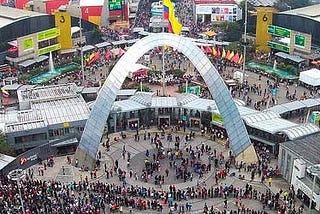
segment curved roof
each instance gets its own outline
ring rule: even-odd
[[[284,11],[279,14],[293,15],[303,17],[314,20],[315,21],[320,22],[320,4],[317,4],[313,5],[296,9]]]
[[[320,128],[315,125],[311,123],[306,123],[308,124],[297,125],[297,126],[282,130],[280,131],[286,134],[290,140],[293,140],[298,138],[301,137],[318,132],[320,131],[319,129]]]
[[[17,21],[24,20],[22,19],[27,19],[33,17],[44,16],[48,16],[47,14],[31,11],[18,9],[10,7],[0,5],[0,28],[11,24]]]
[[[261,112],[253,114],[247,115],[245,115],[242,117],[244,121],[245,121],[247,125],[249,125],[264,121],[269,120],[275,119],[280,117],[281,116],[273,112],[269,111],[267,112]]]

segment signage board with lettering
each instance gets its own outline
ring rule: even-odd
[[[276,36],[290,38],[291,36],[291,30],[284,28],[272,25],[269,25],[268,28],[268,33],[273,35]]]
[[[306,37],[302,35],[297,35],[299,34],[295,35],[294,41],[294,45],[300,48],[305,48],[306,44]]]
[[[109,0],[109,10],[111,11],[116,10],[120,10],[122,9],[122,5],[121,4],[122,0]]]
[[[23,39],[22,45],[23,43],[23,51],[33,49],[34,47],[34,41],[32,37],[28,37],[28,38]]]
[[[53,28],[51,29],[39,32],[37,35],[38,39],[38,43],[39,42],[53,38],[54,38],[60,35],[60,30],[57,28]]]
[[[61,48],[61,45],[60,44],[56,44],[54,45],[48,46],[44,48],[40,49],[39,48],[38,55],[39,55],[48,54],[46,53],[52,52],[58,50],[62,49]]]
[[[268,44],[268,45],[270,48],[278,50],[289,53],[290,52],[290,48],[288,46],[278,43],[269,41]]]

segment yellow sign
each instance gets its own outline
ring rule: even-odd
[[[256,39],[257,51],[266,53],[270,52],[270,48],[268,46],[268,41],[270,41],[272,36],[268,33],[268,26],[271,25],[272,25],[273,14],[275,11],[275,9],[267,7],[258,7],[257,9],[257,13],[256,32]]]
[[[64,122],[63,125],[64,129],[65,128],[71,127],[70,126],[69,122]]]
[[[51,29],[39,32],[37,35],[38,39],[38,43],[39,42],[53,38],[54,38],[60,35],[60,30],[57,28],[53,28]]]
[[[61,45],[61,49],[71,49],[72,47],[71,22],[71,18],[70,13],[66,12],[56,12],[55,15],[55,26],[60,29],[61,33],[62,32],[58,37],[58,41]]]
[[[213,113],[212,114],[212,122],[222,125],[223,123],[223,119],[220,115]]]
[[[34,47],[34,42],[32,37],[27,38],[23,39],[23,51],[27,50],[35,48]]]
[[[44,48],[40,49],[39,48],[38,55],[39,55],[48,54],[46,53],[52,52],[58,50],[62,49],[61,48],[61,45],[60,44],[56,44],[54,45],[48,46]]]

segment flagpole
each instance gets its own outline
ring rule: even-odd
[[[245,15],[244,32],[244,45],[243,62],[243,79],[245,83],[246,81],[246,55],[247,43],[246,45],[247,41],[247,25],[248,13],[247,15],[248,11],[247,12],[248,8],[248,4],[247,0],[245,0]]]
[[[166,96],[166,91],[165,76],[165,59],[164,61],[165,57],[165,45],[163,45],[162,48],[162,82],[163,96]],[[162,16],[163,22],[166,20],[164,17],[164,4],[163,7],[163,12]],[[163,34],[164,32],[164,23],[163,23],[162,30]]]
[[[186,80],[186,87],[185,85],[186,89],[185,87],[185,93],[188,93],[188,80]]]

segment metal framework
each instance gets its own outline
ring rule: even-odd
[[[121,58],[114,67],[108,77],[100,91],[97,98],[85,127],[84,131],[75,155],[75,159],[77,159],[80,166],[87,167],[92,169],[95,163],[99,145],[102,137],[106,122],[112,108],[113,103],[119,90],[126,77],[130,71],[130,65],[135,65],[138,59],[150,50],[156,47],[167,45],[172,47],[185,55],[190,60],[200,73],[207,85],[214,100],[215,100],[220,113],[224,120],[224,125],[228,133],[231,148],[234,154],[239,157],[241,153],[243,157],[246,151],[250,151],[251,162],[256,161],[256,156],[248,135],[247,131],[236,106],[229,92],[217,70],[212,64],[207,57],[190,39],[172,34],[164,33],[153,34],[142,39],[133,45]],[[252,150],[254,154],[252,156]]]

